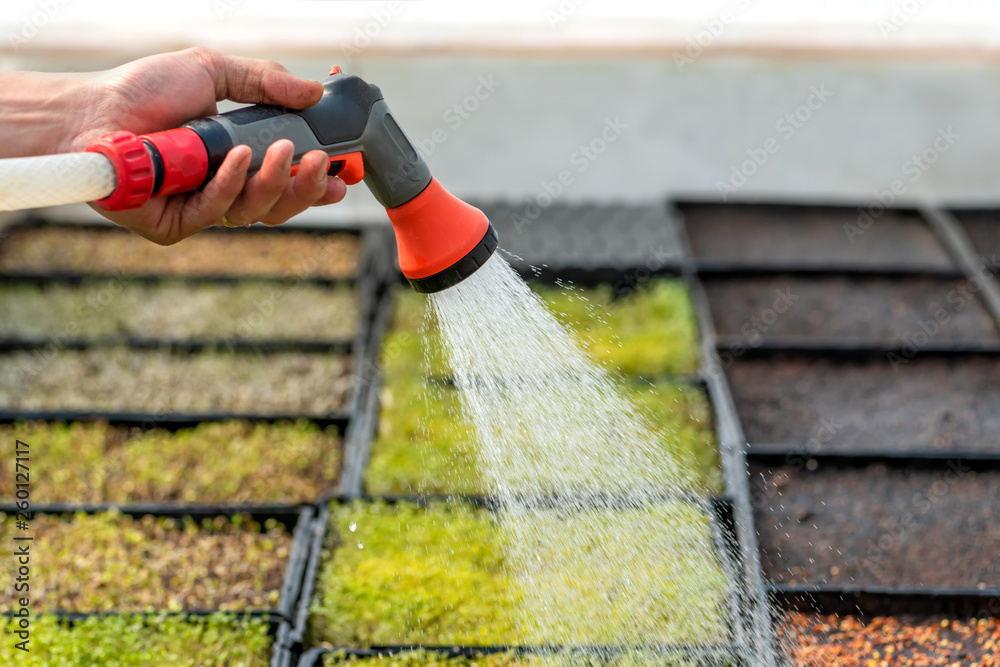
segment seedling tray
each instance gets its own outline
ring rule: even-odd
[[[673,223],[662,205],[628,205],[620,203],[554,204],[536,209],[523,202],[488,201],[476,203],[486,214],[498,232],[505,257],[526,277],[545,283],[557,281],[590,284],[607,283],[623,289],[631,288],[655,275],[678,274],[681,261],[680,247]]]
[[[792,663],[814,665],[863,665],[870,661],[874,664],[889,664],[900,667],[913,667],[927,665],[984,665],[995,664],[1000,636],[1000,622],[994,619],[957,618],[939,615],[902,614],[897,616],[865,618],[847,614],[841,616],[793,613],[778,624],[777,632],[792,652]]]
[[[994,270],[1000,269],[1000,209],[957,209],[951,211],[970,241],[976,256],[980,263]]]
[[[829,463],[821,458],[772,462],[755,458],[749,471],[765,576],[774,584],[841,587],[845,589],[896,588],[906,592],[981,592],[985,595],[1000,595],[1000,525],[996,515],[1000,502],[1000,465],[996,462],[969,461],[925,462],[918,466],[897,461],[878,463]]]
[[[353,502],[411,503],[422,507],[442,501],[440,497],[423,496],[367,497],[362,498],[341,496],[327,499],[313,523],[312,542],[299,604],[290,637],[291,646],[306,650],[308,621],[330,522],[330,505]],[[376,656],[380,650],[385,653],[426,650],[452,657],[467,657],[501,652],[528,653],[549,653],[562,649],[555,646],[461,646],[394,645],[345,649],[345,655],[364,656]],[[714,544],[724,562],[723,570],[735,572],[733,546],[731,507],[725,498],[692,500],[703,505],[709,514]],[[660,647],[648,647],[655,651],[665,652],[672,650],[682,653],[700,664],[710,665],[741,664],[736,647],[724,643],[710,646],[690,645],[675,645]],[[496,510],[495,500],[483,497],[452,497],[445,497],[446,502],[459,503]],[[325,650],[312,650],[303,655],[303,660],[316,660]],[[572,647],[593,654],[610,647]],[[734,600],[731,581],[728,602],[731,610]],[[729,619],[731,631],[739,632],[732,624],[735,620]],[[319,664],[306,661],[299,664]]]
[[[309,532],[315,512],[314,507],[281,505],[258,509],[251,512],[242,507],[209,506],[171,507],[159,505],[108,506],[34,505],[31,509],[31,521],[39,516],[77,514],[95,515],[112,509],[119,514],[137,519],[146,516],[175,520],[179,527],[185,516],[197,520],[232,516],[239,513],[263,526],[265,521],[274,520],[283,525],[292,535],[292,542],[279,593],[278,604],[272,608],[253,608],[231,612],[238,615],[249,614],[288,622],[292,619],[299,596],[310,540]],[[81,618],[91,615],[87,612],[53,609],[47,609],[43,612],[66,618]],[[0,505],[0,511],[10,517],[18,513],[17,505]],[[209,609],[189,609],[182,612],[186,614],[211,614],[217,611]]]
[[[999,355],[922,353],[894,365],[884,354],[831,355],[777,352],[764,354],[747,354],[732,363],[727,373],[747,440],[761,451],[789,450],[860,455],[899,452],[914,456],[940,456],[943,451],[955,456],[990,456],[997,451],[995,435],[1000,427],[1000,386],[996,381],[1000,368]]]
[[[847,348],[892,349],[909,345],[924,350],[931,344],[938,348],[1000,349],[1000,339],[996,325],[966,281],[936,277],[912,276],[808,276],[784,274],[767,276],[737,274],[709,274],[702,278],[711,306],[718,345],[724,350],[752,347],[815,347],[829,349],[841,345]]]
[[[30,218],[4,230],[0,243],[0,275],[48,279],[78,280],[97,277],[134,280],[157,280],[167,276],[186,276],[211,281],[256,278],[293,283],[331,284],[350,281],[357,276],[377,271],[380,276],[385,276],[386,237],[382,229],[363,233],[356,229],[298,228],[283,227],[243,229],[207,229],[173,246],[160,247],[114,225],[62,223],[44,219]]]
[[[876,271],[882,273],[921,271],[925,273],[954,274],[958,269],[918,211],[903,209],[886,209],[869,224],[857,207],[751,203],[726,204],[680,200],[674,204],[682,216],[696,266],[701,272],[757,269],[825,272]]]

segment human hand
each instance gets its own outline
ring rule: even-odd
[[[174,128],[193,119],[218,113],[216,102],[225,99],[248,103],[270,103],[297,109],[307,108],[319,100],[323,91],[321,84],[296,77],[274,62],[230,56],[201,47],[178,52],[151,56],[93,76],[80,89],[75,110],[75,121],[55,152],[83,151],[96,138],[118,129],[143,134]],[[248,179],[246,175],[252,155],[249,146],[236,146],[231,150],[213,178],[202,191],[153,199],[138,209],[111,212],[95,207],[103,216],[163,246],[173,244],[225,218],[236,227],[260,221],[268,225],[278,225],[309,207],[339,202],[346,194],[346,185],[339,178],[327,176],[328,157],[320,150],[304,154],[295,177],[289,175],[295,146],[288,140],[279,140],[269,147],[259,171]]]

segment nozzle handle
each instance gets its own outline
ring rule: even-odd
[[[359,77],[336,72],[323,81],[324,93],[319,102],[303,111],[273,105],[259,104],[189,122],[181,128],[137,137],[146,145],[155,177],[149,196],[162,196],[204,187],[215,174],[230,150],[237,145],[248,145],[252,151],[249,174],[259,170],[268,147],[279,139],[290,139],[294,145],[293,167],[308,152],[322,149],[330,158],[329,174],[342,174],[349,185],[362,177],[377,200],[386,208],[398,207],[412,200],[431,183],[431,175],[428,166],[393,117],[378,87],[367,83]],[[146,199],[112,197],[98,203],[110,210],[139,207]],[[131,190],[128,172],[117,173],[117,190]],[[88,150],[106,150],[106,143],[96,142]]]

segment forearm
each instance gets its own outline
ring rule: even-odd
[[[79,131],[86,115],[85,102],[90,97],[86,92],[91,74],[57,74],[26,72],[0,72],[0,125],[4,138],[0,145],[0,157],[5,158],[57,153],[65,151],[71,140]]]

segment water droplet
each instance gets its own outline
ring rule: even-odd
[[[362,542],[358,542],[358,547],[359,549],[363,549],[364,547]]]
[[[351,532],[355,532],[357,528],[357,526],[355,522],[351,522],[349,525],[349,529]]]

